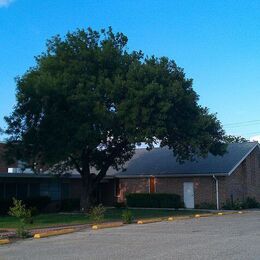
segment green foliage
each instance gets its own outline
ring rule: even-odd
[[[13,216],[23,221],[27,218],[30,218],[31,216],[31,211],[27,209],[26,208],[26,207],[21,200],[16,200],[18,199],[13,198],[13,207],[10,207],[9,211],[9,215]]]
[[[39,214],[39,212],[37,208],[38,207],[33,206],[35,207],[31,207],[30,209],[31,213],[32,218],[33,217]]]
[[[133,222],[133,216],[132,211],[128,210],[124,210],[126,211],[123,211],[122,216],[123,223],[130,224]]]
[[[183,204],[180,196],[176,194],[158,193],[132,193],[126,195],[127,205],[127,206],[131,207],[162,208],[173,208],[177,209],[184,206],[183,205]]]
[[[198,205],[197,204],[195,208],[198,209],[216,209],[216,207],[217,209],[216,204],[212,203],[204,202],[202,203]]]
[[[253,198],[247,197],[245,201],[243,203],[243,207],[246,208],[250,209],[251,208],[260,208],[260,203],[255,200],[257,199]]]
[[[251,208],[258,208],[260,207],[260,203],[255,200],[257,199],[248,197],[243,201],[237,200],[233,201],[231,200],[227,200],[225,204],[222,207],[223,209],[230,210],[250,209]]]
[[[224,141],[227,143],[243,143],[248,142],[250,141],[245,138],[241,136],[226,135],[224,138]]]
[[[237,200],[234,201],[228,200],[222,205],[222,209],[229,210],[238,210],[243,209],[243,203],[241,201]]]
[[[20,225],[16,230],[16,236],[20,238],[26,238],[30,237],[30,233],[26,230],[25,229],[23,225]]]
[[[125,208],[126,206],[125,202],[117,202],[114,204],[115,208]]]
[[[26,231],[24,227],[26,223],[31,223],[31,213],[30,209],[26,209],[26,207],[22,202],[21,200],[16,200],[18,199],[13,198],[13,207],[10,207],[9,211],[9,215],[17,218],[20,220],[20,224],[16,232],[18,237],[25,238],[26,236],[27,238],[29,233]]]
[[[92,221],[94,221],[95,224],[101,223],[104,219],[104,215],[106,211],[105,207],[101,204],[97,205],[99,206],[92,207],[89,214]]]
[[[56,36],[47,42],[47,50],[36,58],[36,65],[21,76],[17,78],[17,102],[13,112],[9,117],[5,117],[7,128],[5,132],[8,136],[6,157],[10,160],[14,157],[26,162],[38,173],[45,164],[59,172],[63,172],[70,168],[77,169],[84,179],[82,183],[86,192],[83,196],[82,203],[89,203],[91,195],[100,181],[106,174],[109,167],[119,168],[134,155],[136,144],[146,143],[151,150],[155,142],[159,141],[161,147],[168,146],[180,160],[193,159],[195,155],[204,156],[209,152],[215,155],[225,153],[226,146],[223,142],[224,132],[215,114],[210,114],[207,108],[201,107],[198,103],[198,96],[192,86],[192,79],[186,78],[184,71],[174,61],[164,57],[159,58],[146,56],[140,51],[129,52],[127,46],[127,37],[121,33],[114,33],[111,28],[99,32],[89,29],[69,33],[63,38]],[[90,167],[95,167],[98,172],[98,176],[91,176]],[[81,205],[83,209],[90,205]]]

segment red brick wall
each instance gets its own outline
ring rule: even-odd
[[[213,178],[211,177],[192,177],[188,178],[181,177],[177,178],[157,178],[156,186],[156,190],[157,192],[161,192],[174,193],[180,195],[183,201],[183,190],[184,182],[193,182],[194,186],[194,197],[195,205],[198,205],[202,203],[212,203],[216,204],[215,189],[215,183]]]
[[[192,177],[188,178],[178,177],[162,177],[158,178],[155,178],[156,186],[156,192],[161,193],[174,193],[180,195],[183,201],[183,182],[194,182],[194,187],[195,205],[200,204],[205,202],[212,203],[216,204],[215,189],[215,183],[212,177]],[[120,179],[120,201],[124,201],[126,193],[149,192],[149,178],[128,178],[126,179]]]
[[[230,200],[232,195],[233,200],[243,200],[247,197],[255,197],[260,202],[260,151],[258,146],[231,175],[227,177],[218,177],[219,183],[219,200],[220,206],[224,204],[228,198]],[[195,205],[203,203],[211,203],[216,204],[216,186],[213,177],[160,177],[155,179],[156,185],[156,192],[163,193],[172,193],[179,194],[183,198],[183,182],[193,182],[194,184]],[[123,202],[126,193],[149,192],[149,178],[127,178],[125,179],[120,179],[119,184],[120,193],[119,200]]]
[[[121,202],[125,200],[125,195],[128,193],[136,193],[149,192],[149,178],[124,178],[119,180],[119,188],[118,201]]]
[[[238,200],[242,201],[247,197],[255,197],[257,201],[260,201],[260,152],[258,146],[240,165],[230,176],[224,179],[220,182],[220,186],[221,190],[220,194],[222,203],[223,201],[224,203],[227,199],[231,199],[231,195],[233,198],[233,200]]]

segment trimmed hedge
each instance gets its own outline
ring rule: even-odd
[[[184,207],[184,205],[182,201],[180,196],[176,194],[160,193],[131,193],[126,195],[127,205],[127,206],[132,207],[156,208],[174,208],[178,209],[179,208]]]

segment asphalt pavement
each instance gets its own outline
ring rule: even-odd
[[[22,240],[12,244],[6,245],[0,247],[0,260],[26,259],[41,260],[67,259],[71,260],[76,259],[88,259],[92,260],[107,259],[111,260],[124,259],[187,259],[191,260],[196,259],[223,259],[233,260],[260,259],[260,211],[250,212],[250,213],[200,218],[196,219],[182,220],[174,222],[163,222],[141,225],[128,225],[122,227],[98,230],[94,231],[89,229],[80,232],[54,237],[45,238],[37,240],[33,239]]]

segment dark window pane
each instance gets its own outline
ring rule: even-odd
[[[0,199],[3,199],[4,197],[4,183],[0,183]]]
[[[64,199],[68,199],[69,197],[69,183],[63,183],[62,186],[62,198]]]
[[[16,183],[6,183],[6,198],[8,199],[12,199],[10,198],[16,197]]]
[[[48,183],[41,183],[40,186],[40,195],[43,196],[49,196],[49,187]]]
[[[30,186],[30,196],[31,198],[35,197],[39,197],[40,195],[40,184],[38,183],[31,183]]]
[[[27,198],[28,188],[28,187],[27,183],[18,183],[17,186],[17,198],[22,200]]]
[[[52,200],[60,200],[61,195],[60,184],[58,183],[53,183],[55,182],[49,184],[49,193]]]

